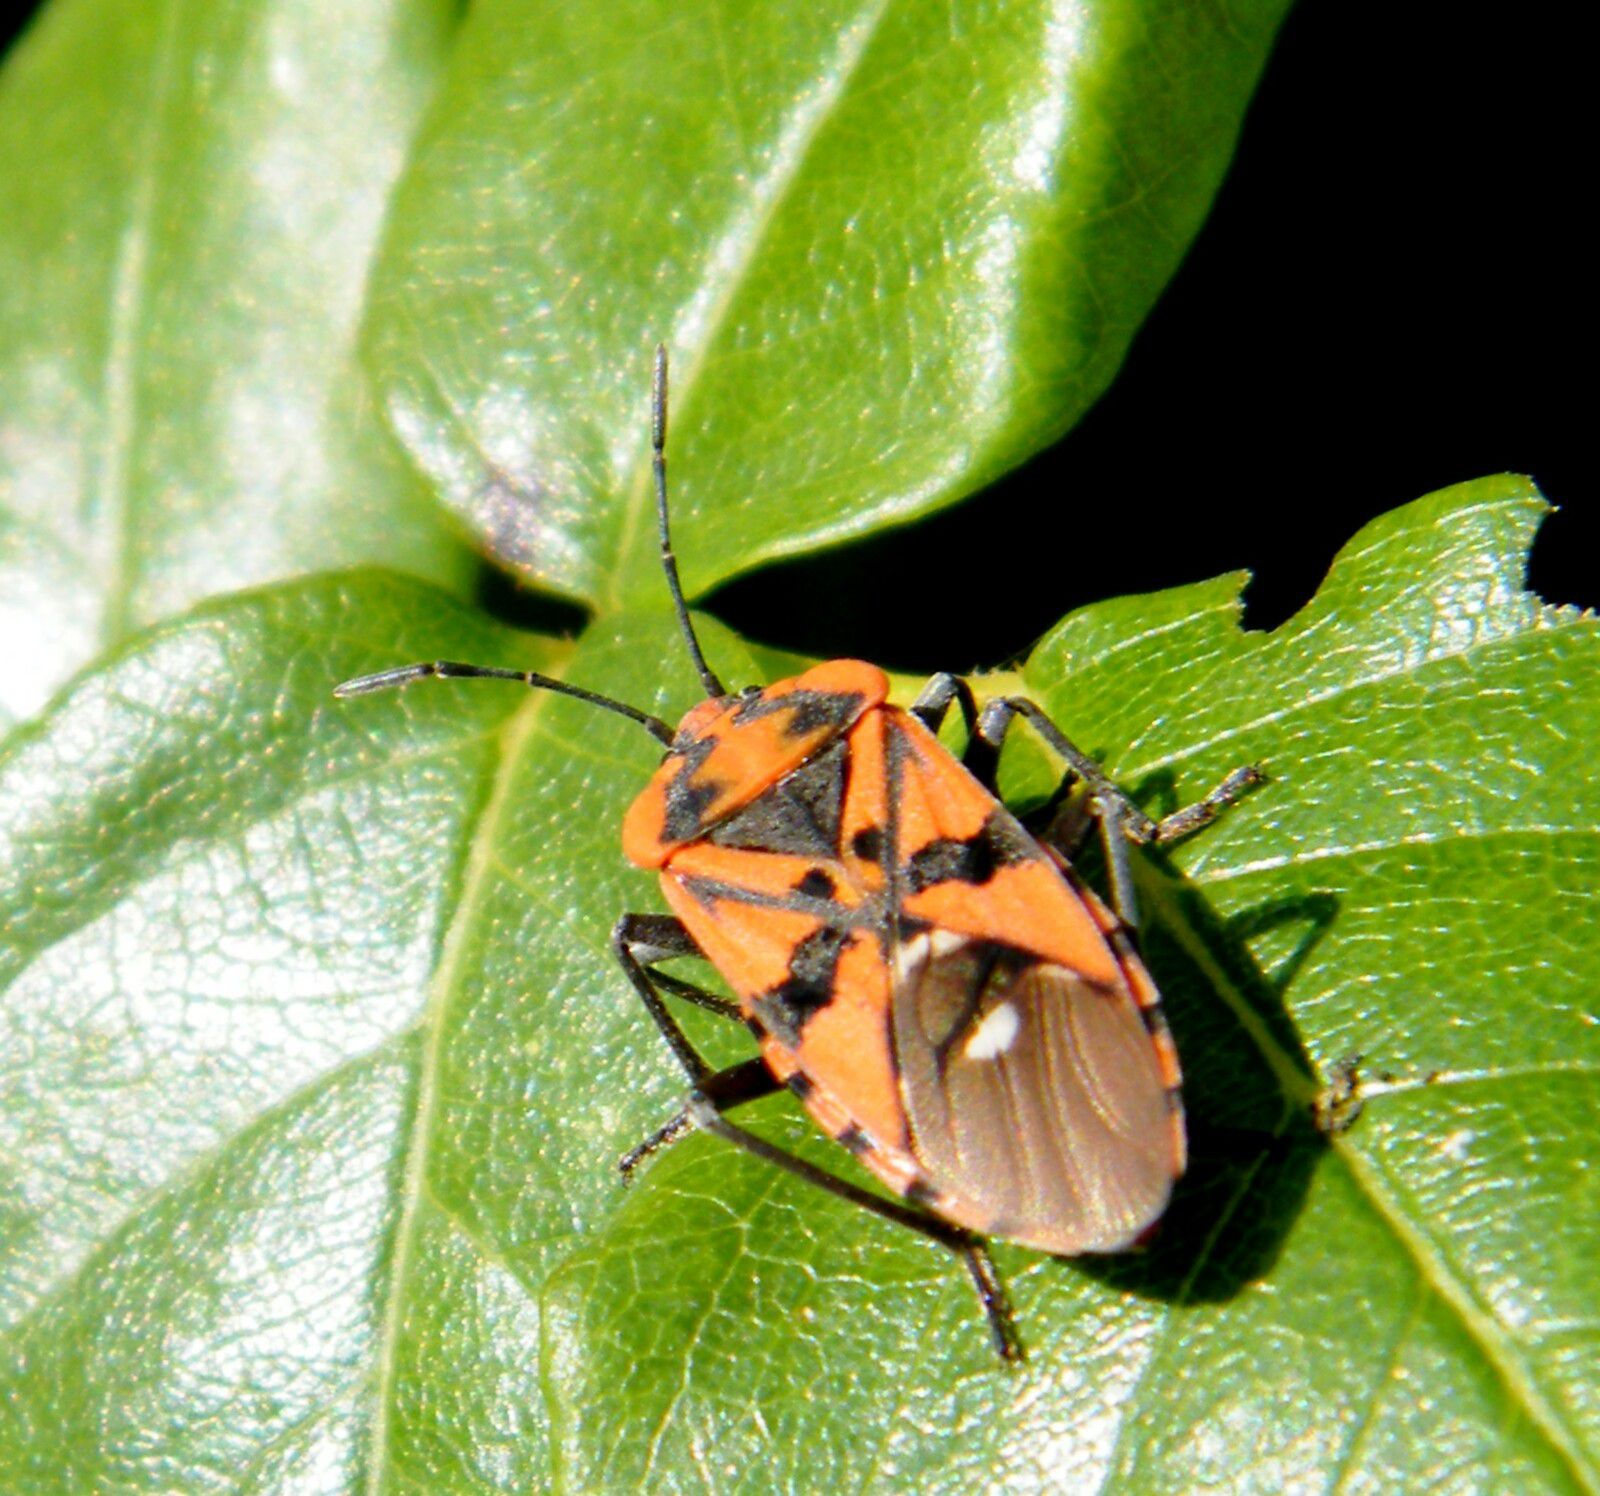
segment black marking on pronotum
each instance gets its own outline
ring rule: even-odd
[[[883,829],[877,826],[870,826],[857,831],[851,841],[851,853],[858,860],[875,865],[881,862],[883,843]]]
[[[801,689],[770,697],[756,697],[739,703],[734,709],[733,720],[743,723],[779,713],[790,714],[782,729],[787,738],[807,737],[824,728],[841,730],[861,713],[863,697],[855,692],[829,692]]]
[[[734,849],[828,858],[837,856],[848,754],[847,741],[840,740],[805,762],[715,828],[707,838],[715,845]]]
[[[672,750],[682,759],[678,770],[666,787],[664,797],[663,840],[680,843],[695,839],[702,833],[705,810],[723,793],[723,786],[714,780],[696,781],[697,774],[716,746],[716,738],[708,736],[692,740],[681,749]]]
[[[922,1179],[913,1179],[905,1190],[905,1198],[911,1203],[925,1209],[937,1212],[942,1198],[941,1193]]]
[[[978,832],[964,840],[941,838],[927,844],[909,858],[906,865],[907,892],[914,894],[939,884],[952,881],[980,886],[990,881],[1001,868],[1033,860],[1039,856],[1036,845],[1006,812],[998,809],[990,814]]]
[[[788,977],[779,985],[754,999],[752,1007],[767,1025],[774,1037],[791,1049],[797,1044],[801,1033],[809,1019],[833,1000],[836,969],[841,952],[851,933],[848,929],[824,925],[798,943],[791,959]]]

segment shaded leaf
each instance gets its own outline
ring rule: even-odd
[[[451,5],[352,0],[322,5],[273,0],[195,6],[145,0],[62,0],[41,13],[0,74],[0,640],[9,664],[0,682],[0,710],[9,718],[32,713],[67,675],[133,630],[218,591],[348,561],[382,560],[446,582],[463,578],[467,561],[378,421],[351,353],[373,242],[408,141],[450,38]]]
[[[1600,1207],[1587,1140],[1597,1117],[1596,948],[1581,917],[1599,858],[1594,622],[1521,593],[1522,555],[1541,505],[1524,484],[1499,478],[1437,494],[1363,531],[1308,609],[1269,636],[1238,631],[1236,579],[1085,609],[1039,646],[1023,676],[1069,730],[1151,803],[1192,798],[1238,761],[1264,759],[1273,778],[1213,829],[1139,868],[1151,954],[1185,1059],[1196,1160],[1156,1247],[1142,1258],[1072,1264],[1003,1248],[1032,1361],[1016,1376],[997,1371],[966,1283],[942,1253],[699,1138],[680,1143],[624,1195],[611,1162],[677,1104],[681,1085],[604,952],[617,912],[656,904],[647,880],[620,865],[615,822],[658,754],[637,726],[511,687],[424,686],[399,696],[333,704],[332,680],[412,656],[536,664],[674,716],[694,692],[660,612],[607,619],[566,655],[479,622],[417,584],[361,575],[222,602],[146,639],[84,682],[0,759],[0,896],[8,939],[1,1061],[0,1485],[9,1490],[818,1490],[1432,1488],[1581,1489],[1596,1483],[1595,1286]],[[1326,1147],[1302,1119],[1332,1061],[1366,1050],[1366,1115]],[[836,1168],[842,1159],[779,1099],[758,1107],[754,1124]],[[731,680],[749,679],[750,657],[720,629],[707,644]],[[748,1043],[700,1025],[719,1057]],[[1024,796],[1038,760],[1018,743]]]
[[[490,0],[473,8],[413,166],[400,188],[374,284],[368,359],[393,422],[416,460],[495,554],[551,588],[612,608],[652,581],[643,398],[650,346],[662,338],[675,359],[676,511],[698,539],[684,559],[691,592],[763,561],[909,519],[968,494],[1064,432],[1104,387],[1199,222],[1230,155],[1245,105],[1286,4],[1261,0],[1219,11],[1164,0],[895,7],[876,0],[806,5],[635,0],[625,7]]]

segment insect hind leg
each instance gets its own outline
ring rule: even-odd
[[[715,1072],[697,1051],[663,1001],[663,992],[711,1000],[706,1004],[725,1016],[738,1016],[735,1006],[651,969],[653,962],[674,956],[703,955],[681,923],[667,915],[623,915],[612,932],[612,950],[691,1085],[686,1107],[621,1160],[625,1178],[652,1156],[693,1130],[704,1130],[809,1183],[881,1217],[911,1229],[956,1253],[963,1261],[979,1295],[997,1353],[1008,1363],[1024,1359],[1002,1282],[984,1243],[970,1232],[908,1204],[873,1193],[812,1164],[727,1120],[723,1112],[778,1089],[778,1082],[759,1058]]]
[[[756,1157],[843,1200],[914,1231],[956,1253],[968,1270],[987,1320],[996,1353],[1006,1362],[1020,1362],[1026,1355],[1016,1333],[1008,1296],[984,1241],[972,1233],[901,1201],[878,1195],[815,1165],[727,1120],[709,1097],[692,1096],[685,1112],[694,1126],[719,1137]]]

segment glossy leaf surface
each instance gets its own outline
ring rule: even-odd
[[[352,354],[370,258],[387,198],[450,38],[450,5],[389,0],[240,0],[198,5],[132,0],[62,0],[43,11],[0,73],[0,649],[0,723],[29,715],[76,668],[147,623],[229,588],[360,560],[381,560],[448,583],[464,577],[467,559],[383,427]]]
[[[698,538],[683,560],[691,593],[765,560],[910,519],[968,494],[1063,433],[1110,380],[1134,331],[1195,230],[1225,166],[1284,2],[1257,0],[1219,10],[1166,0],[893,6],[874,0],[586,4],[489,0],[472,8],[447,80],[398,195],[374,283],[368,360],[395,427],[451,505],[502,559],[551,588],[611,608],[653,586],[643,395],[651,345],[663,339],[674,356],[677,512]]]
[[[423,685],[399,696],[333,703],[333,680],[413,656],[534,664],[675,716],[694,696],[660,613],[625,613],[563,651],[486,625],[418,584],[364,574],[230,599],[148,637],[92,675],[0,758],[0,903],[7,943],[0,1070],[0,1486],[9,1491],[965,1490],[1587,1489],[1600,1469],[1594,1335],[1600,1202],[1589,1143],[1600,1115],[1596,948],[1585,916],[1600,860],[1595,623],[1522,593],[1523,552],[1542,506],[1520,482],[1490,479],[1423,500],[1362,532],[1308,608],[1270,636],[1238,631],[1236,578],[1085,609],[1039,646],[1022,677],[1069,731],[1150,804],[1193,798],[1235,763],[1262,760],[1272,779],[1215,827],[1139,869],[1150,955],[1185,1059],[1195,1161],[1158,1243],[1145,1257],[1075,1265],[1002,1248],[1031,1362],[1016,1376],[996,1370],[966,1283],[942,1253],[699,1138],[680,1143],[624,1195],[611,1161],[675,1106],[681,1086],[604,950],[616,913],[656,902],[616,852],[616,820],[658,753],[637,726],[513,687]],[[1333,1062],[1365,1051],[1366,1114],[1326,1145],[1303,1119]],[[752,1120],[822,1162],[842,1162],[779,1098]],[[750,656],[719,629],[707,644],[731,680],[749,678]],[[1014,795],[1039,790],[1037,751],[1019,741]],[[698,1024],[718,1058],[748,1043]]]

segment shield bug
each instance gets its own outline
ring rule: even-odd
[[[1138,1244],[1162,1213],[1187,1160],[1178,1060],[1155,989],[1136,952],[1129,844],[1167,842],[1201,828],[1261,776],[1253,766],[1235,771],[1205,798],[1158,822],[1135,805],[1028,699],[1002,696],[979,708],[968,685],[950,674],[935,677],[908,711],[890,704],[885,673],[859,660],[832,660],[791,679],[730,694],[707,662],[688,614],[671,545],[666,487],[666,354],[656,349],[650,429],[661,563],[681,631],[706,695],[674,728],[638,708],[535,673],[437,660],[389,669],[338,685],[342,698],[432,678],[502,679],[575,697],[640,723],[667,752],[622,821],[622,850],[636,866],[655,871],[671,915],[623,914],[611,934],[612,951],[689,1083],[687,1105],[620,1161],[626,1179],[650,1156],[695,1128],[711,1132],[797,1176],[947,1246],[962,1259],[976,1287],[1001,1357],[1022,1355],[985,1239],[996,1236],[1059,1255],[1117,1252]],[[1110,874],[1110,908],[1074,875],[1067,846],[1033,837],[997,799],[994,780],[1005,735],[1019,717],[1028,720],[1079,789],[1078,832],[1098,821]],[[818,1168],[728,1120],[728,1111],[787,1085],[817,1123],[893,1192],[893,1199]],[[695,1050],[666,1000],[688,1001],[749,1026],[760,1056],[716,1071]],[[733,1002],[658,969],[676,956],[707,959],[734,992]],[[963,713],[968,739],[960,761],[935,736],[953,704]]]

